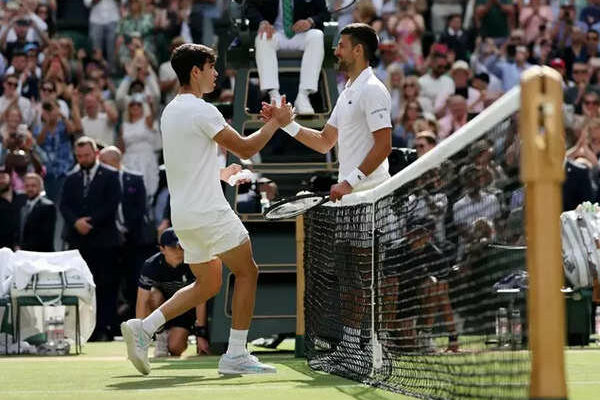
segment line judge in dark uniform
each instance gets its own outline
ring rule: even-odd
[[[117,172],[102,165],[96,160],[97,148],[94,140],[85,136],[78,139],[75,144],[75,154],[79,167],[69,174],[64,184],[60,209],[65,220],[66,241],[71,249],[78,249],[92,272],[96,286],[97,304],[97,318],[96,329],[91,339],[101,341],[111,340],[110,334],[111,328],[116,322],[116,254],[119,243],[119,235],[115,222],[121,191]]]
[[[19,248],[23,250],[43,252],[54,252],[54,237],[57,212],[54,203],[43,195],[44,188],[43,183],[43,178],[36,173],[27,173],[24,178],[24,187],[27,198],[27,202],[21,209],[20,215],[21,219],[19,242]]]
[[[325,0],[247,0],[246,5],[246,16],[250,22],[250,28],[258,31],[255,41],[256,59],[260,82],[260,89],[269,93],[270,99],[278,104],[280,98],[278,73],[277,50],[303,50],[298,93],[294,105],[298,114],[310,115],[315,113],[308,96],[318,91],[318,80],[324,56],[324,44],[323,23],[330,20],[330,15],[326,7]]]

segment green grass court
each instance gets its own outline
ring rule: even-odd
[[[276,375],[221,377],[216,371],[217,356],[201,357],[194,356],[194,349],[189,349],[182,359],[160,359],[152,362],[153,372],[147,377],[141,376],[125,358],[125,348],[122,342],[86,344],[83,355],[62,357],[0,356],[0,399],[5,400],[17,399],[22,400],[37,399],[70,400],[95,399],[101,400],[116,399],[172,400],[203,399],[267,400],[342,399],[373,400],[395,399],[404,400],[408,397],[372,388],[353,381],[310,370],[303,359],[295,359],[292,353],[263,353],[260,359],[277,365],[278,371]],[[594,346],[587,349],[566,351],[567,380],[570,400],[594,400],[600,398],[600,347]]]

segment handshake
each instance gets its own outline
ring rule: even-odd
[[[260,119],[265,123],[272,121],[277,123],[280,127],[284,127],[288,125],[293,122],[296,115],[295,112],[295,108],[291,104],[286,101],[286,96],[282,95],[280,104],[278,104],[274,101],[270,104],[262,101],[262,108],[260,112]]]

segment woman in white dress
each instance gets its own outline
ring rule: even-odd
[[[122,162],[125,169],[143,175],[147,198],[152,198],[157,190],[159,182],[159,168],[156,154],[154,148],[157,133],[154,127],[154,113],[153,106],[151,101],[144,101],[144,96],[140,94],[136,94],[131,97],[127,107],[126,114],[119,133],[119,141],[123,156]],[[148,104],[149,108],[147,115],[144,115],[144,103]]]

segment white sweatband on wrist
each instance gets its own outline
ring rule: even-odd
[[[281,127],[281,129],[293,137],[297,135],[301,128],[301,125],[296,122],[297,121],[292,121],[292,122],[285,126]]]
[[[355,186],[367,177],[359,168],[354,168],[344,179],[350,186],[354,188]]]

